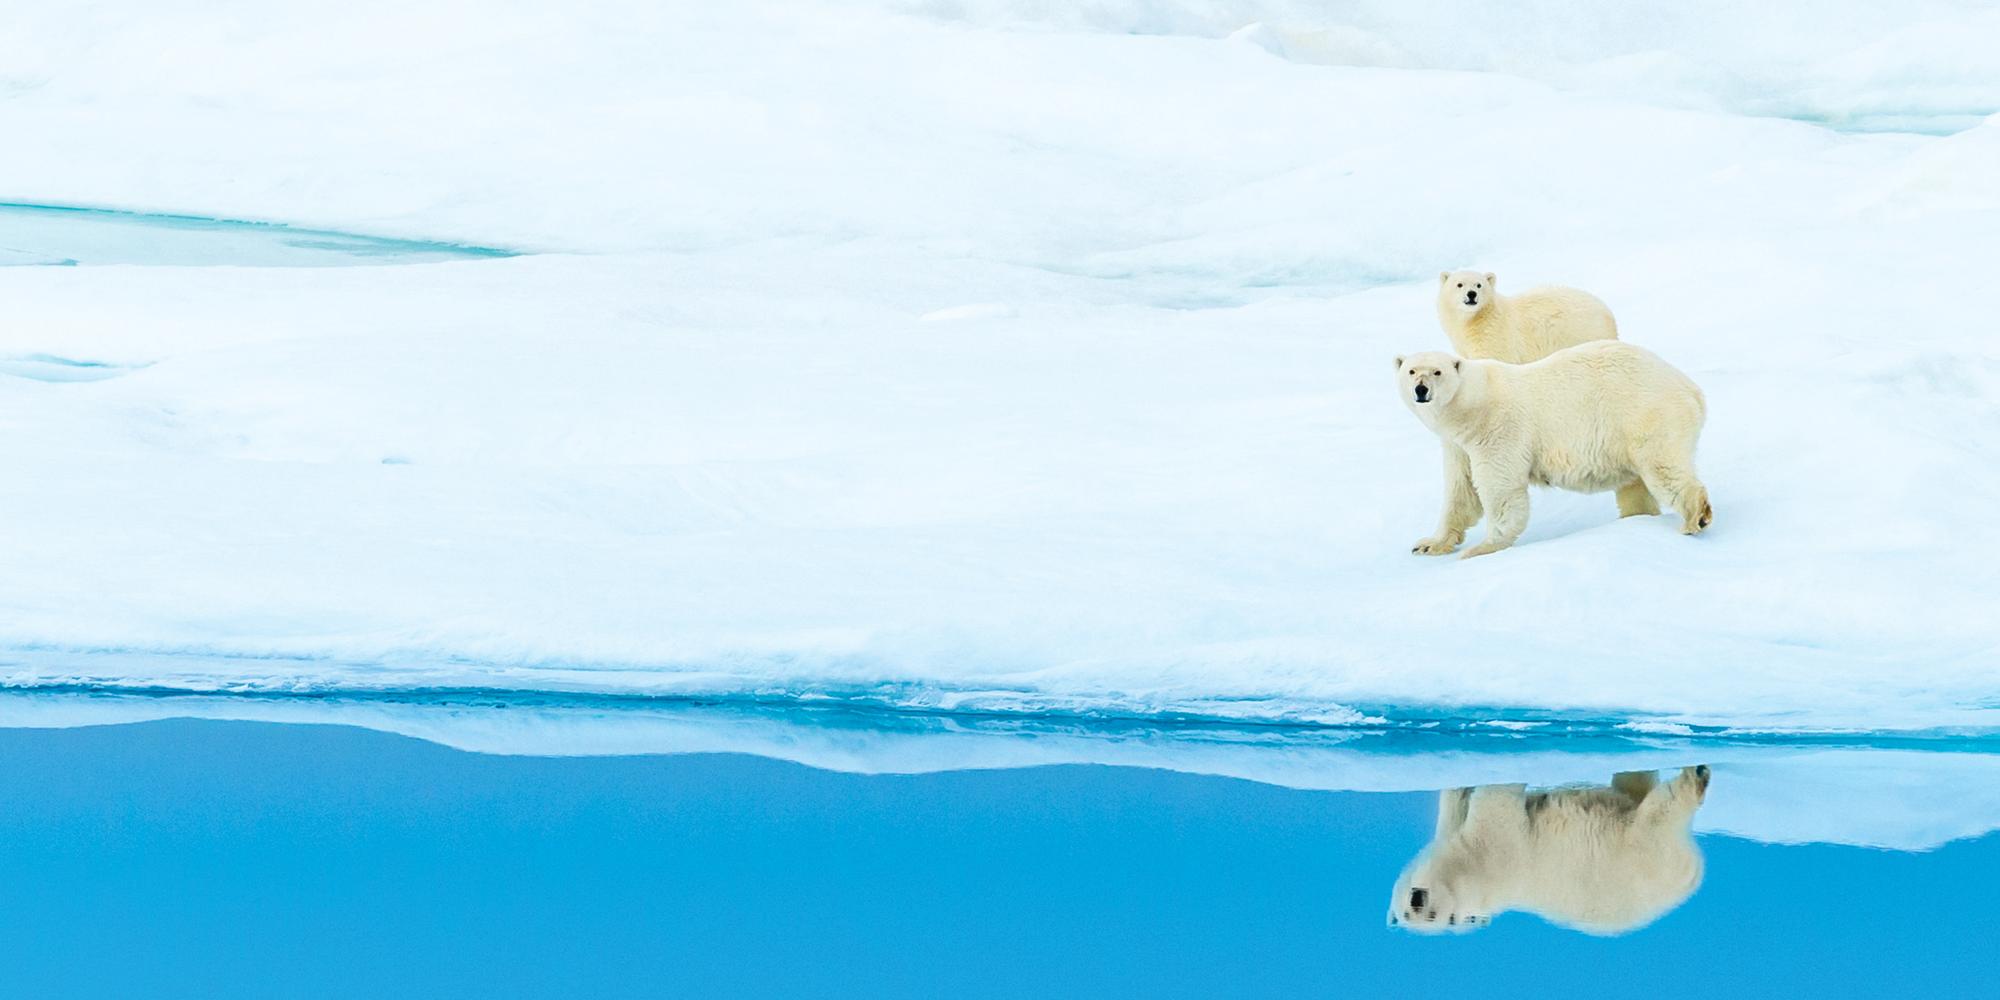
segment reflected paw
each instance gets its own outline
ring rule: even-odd
[[[1683,768],[1676,782],[1676,791],[1682,793],[1691,792],[1697,802],[1703,801],[1710,782],[1711,770],[1708,765],[1696,765]]]

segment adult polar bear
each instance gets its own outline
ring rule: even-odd
[[[1436,302],[1438,317],[1455,351],[1463,357],[1491,359],[1519,364],[1536,361],[1560,349],[1595,340],[1617,339],[1617,327],[1611,311],[1600,299],[1578,289],[1556,286],[1537,287],[1514,297],[1499,294],[1494,273],[1464,270],[1442,272]]]
[[[1420,932],[1463,932],[1487,925],[1496,914],[1517,908],[1592,934],[1617,934],[1643,926],[1684,902],[1701,883],[1704,862],[1691,836],[1691,822],[1709,783],[1708,767],[1685,767],[1674,780],[1660,785],[1654,772],[1626,772],[1615,775],[1610,786],[1572,787],[1530,793],[1520,784],[1441,791],[1434,839],[1405,869],[1392,890],[1388,922]]]
[[[1698,534],[1713,518],[1707,492],[1694,470],[1694,452],[1705,415],[1704,395],[1689,378],[1646,350],[1618,341],[1596,341],[1568,348],[1530,365],[1463,359],[1437,351],[1396,358],[1403,403],[1445,442],[1446,498],[1437,533],[1414,544],[1412,552],[1441,555],[1454,551],[1483,513],[1488,521],[1487,535],[1465,558],[1510,547],[1527,526],[1529,484],[1550,485],[1581,492],[1617,491],[1620,514],[1658,513],[1655,496],[1683,515],[1683,534]]]

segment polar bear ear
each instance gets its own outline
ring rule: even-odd
[[[1454,370],[1456,371],[1460,369],[1462,363],[1462,359],[1454,359],[1453,366]]]
[[[1488,272],[1484,274],[1485,281],[1489,286],[1494,284],[1496,280],[1496,275],[1492,272]]]
[[[1399,369],[1403,367],[1405,360],[1405,356],[1399,355],[1394,358],[1395,367]]]
[[[1440,283],[1442,284],[1450,279],[1451,271],[1440,271]]]

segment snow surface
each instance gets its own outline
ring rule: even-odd
[[[0,266],[0,648],[5,683],[297,690],[466,686],[829,699],[962,710],[1355,722],[1383,705],[1529,708],[1774,730],[2000,728],[2000,335],[1989,274],[2000,226],[2000,67],[1988,3],[1676,5],[1235,2],[397,3],[116,3],[13,8],[0,23],[0,200],[171,212],[523,250],[517,258],[373,267]],[[1471,563],[1409,556],[1436,516],[1435,442],[1393,398],[1390,358],[1443,342],[1429,307],[1435,273],[1463,265],[1499,271],[1502,289],[1561,281],[1609,301],[1623,333],[1691,373],[1711,402],[1700,458],[1719,522],[1689,541],[1664,518],[1616,521],[1611,498],[1540,492],[1522,545]]]

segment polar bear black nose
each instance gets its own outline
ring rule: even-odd
[[[1476,304],[1477,296],[1477,291],[1468,291],[1466,294],[1465,304],[1469,305]]]
[[[1430,391],[1427,386],[1419,384],[1414,389],[1415,398],[1417,402],[1426,402]],[[1420,892],[1423,890],[1416,890]]]
[[[1418,888],[1411,889],[1410,904],[1411,908],[1417,910],[1422,910],[1427,906],[1428,898],[1428,893],[1426,889]]]

